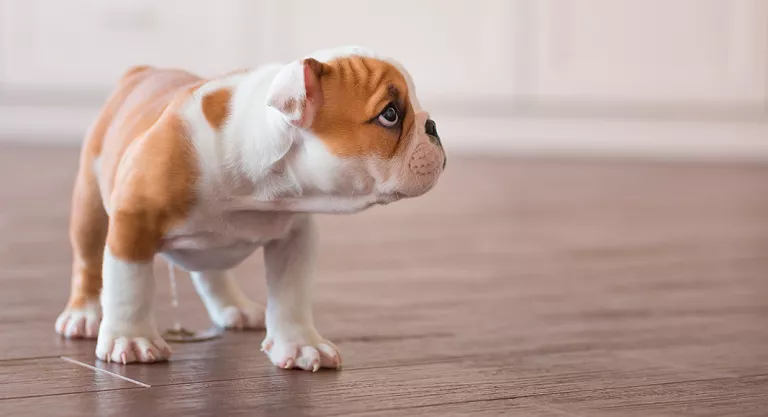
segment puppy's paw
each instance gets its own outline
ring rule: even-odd
[[[168,360],[172,352],[170,346],[164,341],[157,331],[146,326],[137,326],[129,331],[118,332],[107,329],[102,325],[97,343],[96,354],[98,359],[109,362],[116,362],[125,364],[137,362],[144,363],[150,363]]]
[[[67,338],[75,339],[82,338],[87,338],[92,339],[97,337],[101,318],[101,308],[98,300],[91,300],[86,302],[82,306],[76,307],[68,306],[58,317],[55,324],[55,329],[57,333]]]
[[[291,369],[293,368],[316,372],[321,368],[340,369],[342,364],[341,356],[338,348],[331,342],[322,338],[318,337],[309,339],[302,337],[267,337],[262,343],[262,349],[268,356],[273,364],[278,367],[285,369]]]
[[[211,319],[218,327],[235,330],[263,330],[265,327],[265,315],[264,306],[246,299],[239,302],[233,305],[229,305],[210,312]]]

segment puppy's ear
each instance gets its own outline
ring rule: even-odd
[[[267,97],[267,104],[281,112],[289,123],[300,128],[308,128],[312,123],[313,118],[323,103],[323,93],[321,83],[321,77],[329,72],[328,65],[311,58],[307,58],[289,64],[282,68],[273,81]]]

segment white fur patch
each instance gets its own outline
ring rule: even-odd
[[[190,274],[197,292],[200,296],[211,319],[218,326],[224,328],[232,328],[240,330],[249,329],[264,329],[264,307],[250,300],[238,285],[234,277],[230,272],[222,271],[207,271],[205,272],[194,272]]]
[[[104,253],[102,299],[103,317],[99,331],[96,352],[96,356],[102,360],[126,363],[135,362],[153,362],[167,359],[171,352],[170,348],[161,337],[155,323],[154,312],[155,282],[152,262],[136,263],[123,261],[113,256],[107,246]]]
[[[288,121],[293,122],[297,122],[302,119],[303,115],[301,109],[300,102],[306,99],[307,94],[304,76],[304,67],[299,60],[284,66],[275,76],[267,94],[267,105],[282,112]],[[289,101],[293,101],[293,106],[289,106]]]

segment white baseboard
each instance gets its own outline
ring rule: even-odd
[[[98,113],[98,108],[55,106],[0,106],[0,143],[47,145],[79,145],[87,129],[93,121]]]
[[[438,128],[446,148],[459,152],[527,155],[549,155],[603,157],[620,157],[663,160],[768,161],[768,122],[719,122],[574,118],[570,119],[540,118],[499,118],[452,117],[440,119]]]
[[[448,152],[535,156],[539,155],[636,158],[727,161],[740,160],[768,161],[768,122],[722,122],[602,119],[579,118],[561,119],[539,117],[521,118],[493,118],[444,116],[437,117],[438,129]],[[87,128],[96,116],[98,109],[71,107],[9,107],[0,107],[0,143],[18,143],[42,145],[79,145]]]

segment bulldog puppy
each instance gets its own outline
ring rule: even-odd
[[[434,186],[445,166],[445,155],[433,122],[419,104],[410,75],[398,63],[356,46],[320,52],[286,65],[272,65],[207,80],[181,70],[135,67],[125,74],[84,140],[73,197],[70,237],[74,255],[70,300],[55,324],[56,331],[67,338],[98,338],[96,356],[102,360],[126,363],[163,361],[171,355],[171,349],[161,337],[153,315],[155,284],[152,261],[157,253],[189,272],[214,324],[227,328],[267,328],[262,348],[275,366],[316,371],[322,367],[339,368],[342,360],[337,347],[317,333],[310,308],[310,285],[317,235],[311,213],[354,213],[374,205],[422,195]],[[229,271],[262,246],[264,253],[268,293],[266,310],[244,294]]]

